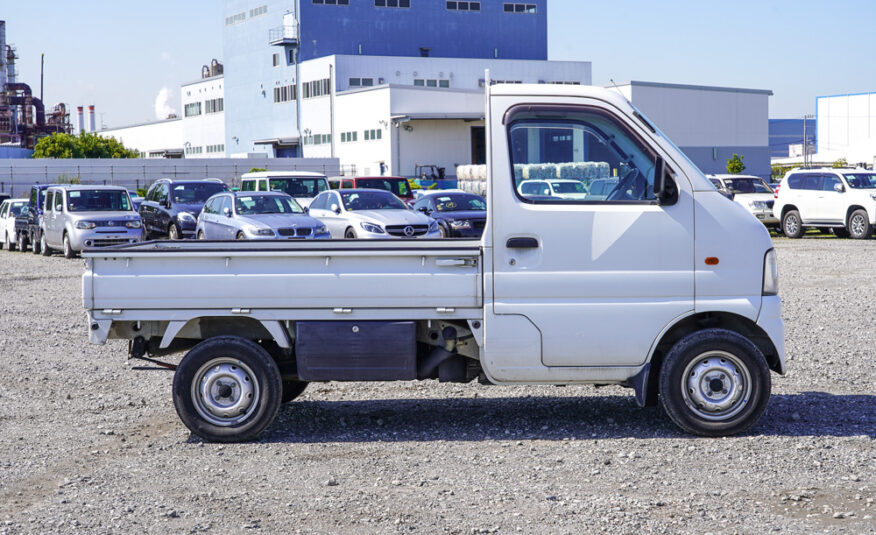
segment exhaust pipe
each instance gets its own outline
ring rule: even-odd
[[[441,364],[455,357],[460,356],[456,352],[456,347],[458,340],[458,334],[455,328],[447,326],[442,331],[442,335],[445,341],[445,347],[436,347],[426,358],[419,362],[417,370],[419,378],[428,378],[438,369]]]

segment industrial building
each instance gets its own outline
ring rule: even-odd
[[[816,98],[817,137],[815,158],[819,161],[835,161],[842,158],[852,165],[859,164],[870,166],[876,165],[876,92],[824,96]]]

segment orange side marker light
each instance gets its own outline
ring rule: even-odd
[[[705,264],[710,266],[714,266],[719,264],[719,259],[716,257],[707,257],[705,260]]]

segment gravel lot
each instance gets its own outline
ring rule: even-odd
[[[312,385],[299,400],[283,407],[276,423],[255,444],[208,445],[189,433],[176,416],[170,394],[172,374],[165,371],[134,371],[126,358],[127,342],[113,341],[102,347],[88,344],[79,286],[83,262],[0,251],[0,378],[0,533],[551,533],[876,533],[876,367],[872,364],[876,342],[876,239],[865,242],[814,237],[796,241],[777,238],[790,370],[786,377],[773,376],[773,397],[764,418],[746,436],[705,440],[682,435],[659,410],[636,408],[631,391],[613,387],[495,387],[426,383]]]

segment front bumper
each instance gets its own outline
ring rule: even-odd
[[[98,228],[85,230],[77,229],[68,232],[71,248],[76,252],[80,252],[87,248],[97,248],[118,245],[137,243],[143,240],[143,235],[142,228],[138,229],[106,229]]]
[[[749,211],[760,221],[766,225],[778,225],[779,221],[777,217],[773,214],[772,208],[749,208]]]
[[[785,355],[784,327],[781,312],[781,299],[777,296],[763,296],[757,323],[769,337],[777,352],[779,360],[779,368],[778,373],[784,374],[786,370]]]

